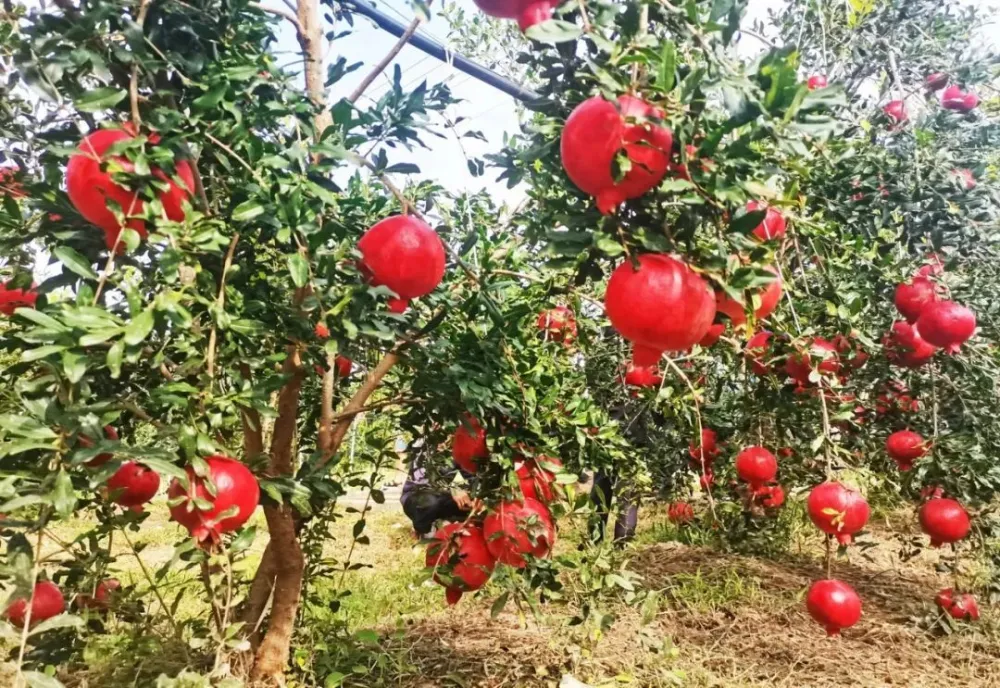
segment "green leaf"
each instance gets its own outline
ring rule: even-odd
[[[51,630],[62,628],[82,628],[85,622],[79,617],[71,614],[63,613],[45,620],[40,623],[31,629],[29,636],[33,636],[41,634]]]
[[[665,40],[661,50],[660,63],[657,78],[657,86],[666,93],[673,89],[675,82],[676,60],[676,47],[672,40]]]
[[[301,254],[296,253],[288,256],[287,261],[289,271],[296,287],[302,287],[308,282],[309,276],[309,264]]]
[[[134,346],[145,340],[152,330],[155,323],[154,311],[150,308],[139,313],[125,328],[124,343],[130,346]]]
[[[598,235],[595,240],[596,245],[599,250],[606,255],[613,257],[623,254],[625,251],[621,244],[617,241],[609,237],[602,235]]]
[[[67,379],[70,383],[75,384],[81,380],[87,369],[87,358],[85,355],[71,351],[64,351],[62,357],[62,366]]]
[[[505,591],[495,600],[491,606],[490,613],[492,619],[496,619],[503,610],[509,598],[509,591]]]
[[[89,91],[83,96],[75,101],[75,107],[79,110],[85,112],[95,112],[106,109],[112,108],[126,98],[128,92],[124,89],[116,89],[112,87],[105,87],[96,89]]]
[[[254,542],[257,532],[256,527],[251,526],[241,530],[238,535],[234,538],[229,547],[230,552],[235,553],[241,552],[249,548]]]
[[[73,513],[77,501],[69,474],[61,467],[56,477],[54,488],[48,497],[59,516],[64,519],[69,517]]]
[[[0,417],[0,428],[18,436],[33,439],[47,440],[55,438],[59,436],[50,428],[40,423],[32,417],[10,414],[2,414]]]
[[[733,233],[747,234],[763,222],[766,215],[766,210],[753,210],[755,211],[742,212],[735,215],[731,221],[729,227],[729,231]]]
[[[56,353],[61,353],[70,347],[64,345],[48,345],[23,351],[21,357],[23,361],[28,362],[39,360]]]
[[[555,19],[549,19],[549,20],[536,24],[528,28],[525,34],[529,39],[545,43],[555,44],[575,40],[581,36],[583,32],[581,27],[569,22]]]
[[[660,190],[667,192],[676,192],[685,191],[694,188],[694,184],[690,181],[683,179],[675,178],[669,178],[664,180],[660,186]]]
[[[25,680],[28,688],[65,688],[64,684],[54,677],[48,675],[37,671],[24,671],[20,674]]]
[[[67,332],[70,330],[57,320],[50,316],[40,311],[33,308],[17,308],[14,313],[20,317],[30,321],[45,328],[55,330],[61,332]]]
[[[4,513],[9,514],[26,507],[48,502],[45,498],[39,495],[23,495],[14,498],[0,505],[0,509]]]
[[[223,99],[228,89],[228,83],[223,83],[216,86],[207,92],[197,98],[191,103],[194,110],[199,111],[210,109],[218,105]]]
[[[112,345],[107,354],[106,363],[113,379],[118,379],[121,373],[121,369],[124,352],[124,341],[120,340]]]
[[[74,273],[86,279],[97,280],[98,275],[91,265],[88,259],[74,249],[68,246],[58,246],[52,251],[56,258],[67,268]]]
[[[115,337],[124,332],[124,328],[119,327],[115,327],[84,335],[80,338],[78,343],[82,347],[88,347],[103,343]]]
[[[255,219],[265,212],[264,206],[258,201],[254,199],[250,199],[240,204],[233,210],[232,217],[232,221],[245,222]]]
[[[420,173],[420,169],[416,164],[410,163],[397,163],[386,168],[385,173],[414,174]]]

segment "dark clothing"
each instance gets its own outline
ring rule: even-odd
[[[411,521],[417,534],[421,536],[428,535],[437,520],[460,521],[466,519],[467,513],[460,509],[451,494],[448,486],[454,481],[455,476],[460,472],[469,484],[474,480],[474,476],[466,473],[453,464],[446,467],[428,468],[424,465],[429,460],[430,451],[424,443],[411,448],[412,454],[407,478],[402,488],[400,499],[404,512]]]
[[[595,476],[590,496],[596,510],[596,516],[592,525],[592,537],[597,542],[603,541],[611,509],[611,502],[617,481],[603,472],[597,472]],[[614,543],[623,544],[634,537],[637,525],[638,506],[626,499],[619,493],[616,500],[617,515],[614,527]]]

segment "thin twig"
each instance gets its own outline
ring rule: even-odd
[[[668,365],[684,382],[690,390],[695,407],[696,415],[696,420],[701,459],[702,475],[707,475],[707,465],[705,459],[703,445],[703,424],[697,392],[687,375],[681,369],[669,356],[665,356]],[[718,518],[716,513],[714,500],[711,489],[711,484],[708,480],[704,480],[705,484],[704,486],[708,500],[710,509],[714,523],[718,523]]]
[[[216,302],[218,309],[220,312],[224,309],[225,299],[225,286],[227,273],[231,266],[236,246],[240,237],[240,233],[235,233],[230,242],[224,261]],[[210,333],[207,357],[207,372],[210,379],[214,379],[215,365],[215,357],[217,338],[217,328],[214,317]]]
[[[136,550],[132,542],[127,533],[126,528],[122,528],[121,531],[125,540],[128,545],[151,589],[161,605],[165,615],[170,622],[175,632],[177,638],[183,638],[182,630],[173,614],[163,598],[142,558]]]
[[[249,172],[258,183],[264,187],[265,181],[252,166],[230,147],[206,131],[203,135],[228,154]]]
[[[592,31],[592,27],[586,7],[586,0],[578,0],[579,7],[583,24],[583,29],[585,33],[589,33]]]
[[[21,629],[21,634],[17,664],[17,674],[23,685],[28,685],[22,674],[24,657],[32,618],[34,594],[38,576],[44,528],[40,526],[37,536],[36,545],[33,554],[33,561],[29,596],[26,602],[24,625]],[[39,518],[43,523],[47,517],[47,510],[43,510]]]
[[[422,21],[419,16],[414,18],[405,31],[384,57],[378,62],[372,70],[361,82],[352,93],[348,96],[347,101],[354,104],[377,77],[378,77],[399,53],[416,31]]]
[[[142,123],[138,103],[138,87],[139,65],[137,60],[133,59],[131,71],[129,90],[132,122],[137,134]],[[143,27],[147,13],[149,4],[149,0],[140,0],[140,4],[136,22],[139,28],[144,31]]]

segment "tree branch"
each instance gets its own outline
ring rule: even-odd
[[[142,123],[138,103],[138,85],[139,67],[138,62],[133,59],[131,71],[129,89],[131,112],[131,118],[137,134]],[[140,0],[140,4],[136,22],[139,28],[144,31],[143,27],[147,13],[149,4],[149,0]]]
[[[231,266],[236,246],[240,237],[240,233],[235,233],[232,238],[225,256],[216,302],[217,306],[220,311],[224,309],[225,299],[225,285],[227,273]],[[210,380],[214,378],[215,368],[215,355],[217,340],[217,328],[214,316],[210,334],[207,355],[207,372]]]
[[[285,19],[292,23],[299,35],[303,34],[303,28],[297,17],[292,12],[279,8],[274,8],[266,6],[258,2],[252,2],[251,6],[263,12],[272,14]]]
[[[421,18],[416,16],[398,40],[388,52],[375,66],[346,100],[354,104],[377,77],[378,77],[399,53],[416,31],[421,22]]]

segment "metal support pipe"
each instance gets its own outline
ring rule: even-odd
[[[444,46],[416,32],[407,43],[443,62],[450,62],[459,70],[527,104],[542,100],[542,96],[513,82],[457,53],[447,51]],[[408,27],[383,13],[367,0],[343,0],[342,4],[352,12],[367,17],[382,29],[398,38],[404,34]]]

